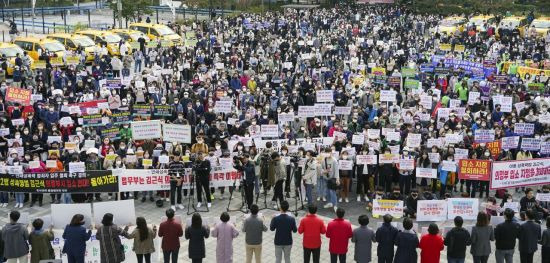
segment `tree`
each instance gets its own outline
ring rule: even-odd
[[[150,2],[149,0],[120,0],[122,3],[122,11],[120,15],[124,18],[128,20],[132,20],[137,21],[137,18],[143,15],[150,15],[154,12],[149,8]],[[109,6],[115,13],[118,18],[117,2],[116,0],[110,2]]]

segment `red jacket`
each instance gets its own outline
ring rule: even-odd
[[[343,219],[336,218],[328,224],[326,233],[326,237],[330,239],[329,246],[329,252],[333,254],[346,254],[348,250],[348,243],[353,234],[351,224],[350,222]]]
[[[321,247],[321,235],[326,233],[326,228],[323,221],[317,215],[309,214],[300,221],[300,224],[298,230],[299,234],[303,234],[303,248],[314,249]]]
[[[421,248],[421,263],[440,263],[440,253],[444,248],[444,243],[443,238],[439,235],[434,235],[429,234],[422,236],[419,245],[420,250]]]
[[[161,247],[163,251],[172,251],[180,248],[179,237],[183,237],[183,230],[181,225],[173,220],[168,220],[160,224],[158,231],[158,236],[163,238],[162,239]]]

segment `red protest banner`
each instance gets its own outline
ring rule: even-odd
[[[459,161],[459,179],[474,180],[485,181],[489,181],[491,172],[491,160],[479,160],[467,159],[463,159]]]
[[[493,158],[497,158],[500,154],[502,149],[501,144],[501,140],[494,140],[496,141],[488,142],[486,144],[487,147],[491,153],[491,155]],[[479,143],[474,143],[473,146],[475,148],[479,146],[481,144]]]
[[[15,103],[18,103],[24,106],[31,105],[31,99],[32,91],[30,90],[19,88],[12,87],[8,87],[5,98],[6,100],[7,101]]]

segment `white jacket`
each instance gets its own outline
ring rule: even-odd
[[[317,178],[320,174],[320,170],[317,161],[313,158],[310,159],[305,161],[304,167],[303,167],[302,171],[303,179],[305,184],[311,184],[316,185],[317,181]]]

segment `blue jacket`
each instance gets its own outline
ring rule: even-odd
[[[413,233],[399,232],[397,235],[395,242],[397,249],[394,259],[394,262],[400,262],[404,263],[411,262],[417,262],[418,257],[416,249],[417,249],[419,242],[417,235]]]
[[[297,233],[297,228],[295,218],[289,215],[285,214],[280,214],[272,219],[270,226],[270,230],[275,232],[274,244],[279,246],[292,245],[293,242],[292,237],[292,232]]]
[[[91,230],[86,231],[86,229],[82,226],[73,226],[67,225],[62,236],[65,241],[62,253],[65,253],[75,255],[84,255],[86,247],[86,241],[90,240],[91,234]]]
[[[399,231],[389,223],[383,223],[381,227],[376,231],[376,242],[378,243],[377,250],[378,257],[393,258],[394,252],[394,248],[396,237]]]

